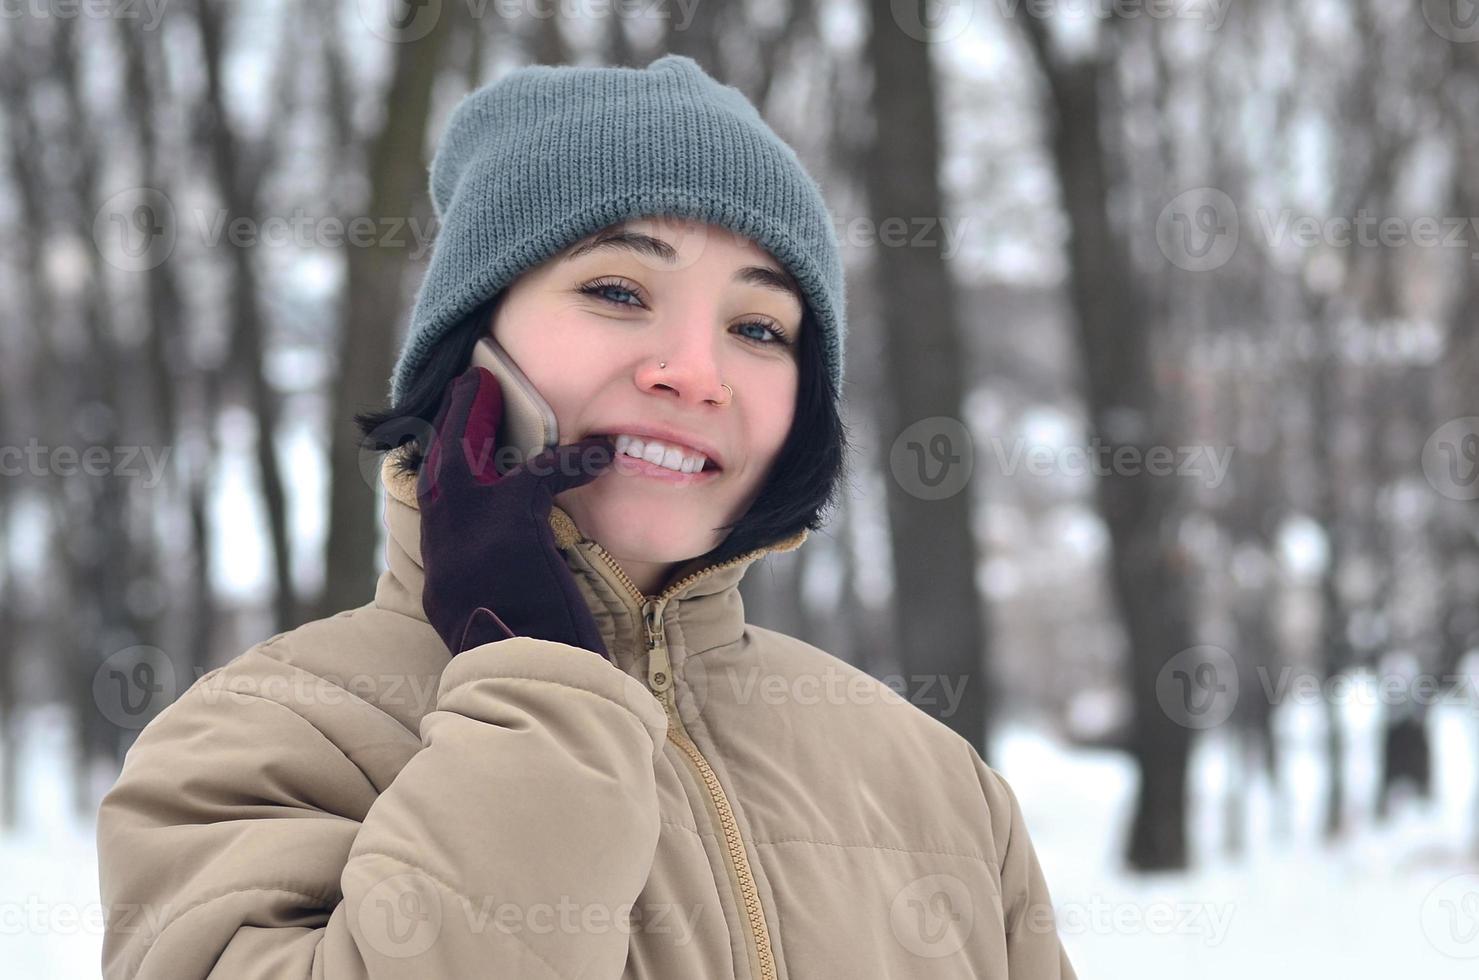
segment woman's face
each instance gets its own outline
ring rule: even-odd
[[[705,470],[684,474],[622,454],[596,480],[555,497],[586,536],[602,544],[647,595],[661,590],[673,565],[710,551],[728,534],[713,529],[742,517],[761,488],[789,431],[796,403],[803,304],[793,279],[767,251],[726,229],[685,218],[632,219],[596,234],[524,274],[507,289],[493,317],[493,332],[555,411],[564,445],[598,434],[620,435],[660,429],[671,435],[659,442],[686,455],[693,449],[708,450]],[[655,454],[651,438],[646,440],[646,454]]]

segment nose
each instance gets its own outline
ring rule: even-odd
[[[672,391],[682,401],[698,406],[706,402],[718,405],[726,402],[729,396],[723,385],[716,342],[712,334],[706,330],[679,329],[656,332],[660,340],[643,360],[634,379],[643,391]]]

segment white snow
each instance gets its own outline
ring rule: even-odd
[[[1275,722],[1287,736],[1281,777],[1290,805],[1287,835],[1279,832],[1272,789],[1265,779],[1242,785],[1226,744],[1210,736],[1193,752],[1190,784],[1192,872],[1133,876],[1121,868],[1138,775],[1126,755],[1070,747],[1036,731],[1012,727],[993,742],[994,763],[1016,792],[1045,874],[1068,953],[1080,978],[1181,978],[1332,977],[1365,980],[1398,976],[1440,980],[1479,977],[1479,862],[1468,849],[1474,810],[1476,720],[1473,705],[1438,705],[1429,719],[1435,754],[1433,805],[1395,804],[1392,822],[1378,828],[1369,815],[1376,783],[1372,739],[1378,713],[1347,710],[1345,717],[1354,750],[1347,766],[1354,812],[1351,834],[1332,848],[1320,842],[1323,725],[1311,722],[1321,709],[1302,705],[1281,708]],[[1223,791],[1233,787],[1247,796],[1247,854],[1237,859],[1218,854]]]

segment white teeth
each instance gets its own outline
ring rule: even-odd
[[[703,454],[688,455],[681,450],[655,440],[645,440],[631,435],[619,434],[616,438],[616,451],[620,454],[626,454],[681,473],[693,473],[702,470],[708,460]]]

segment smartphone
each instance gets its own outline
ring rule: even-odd
[[[490,333],[478,341],[474,348],[473,363],[490,371],[499,382],[503,397],[503,415],[497,435],[498,447],[511,446],[518,449],[518,460],[513,459],[513,453],[496,452],[496,467],[501,474],[516,464],[558,444],[559,437],[556,414],[501,344]]]

